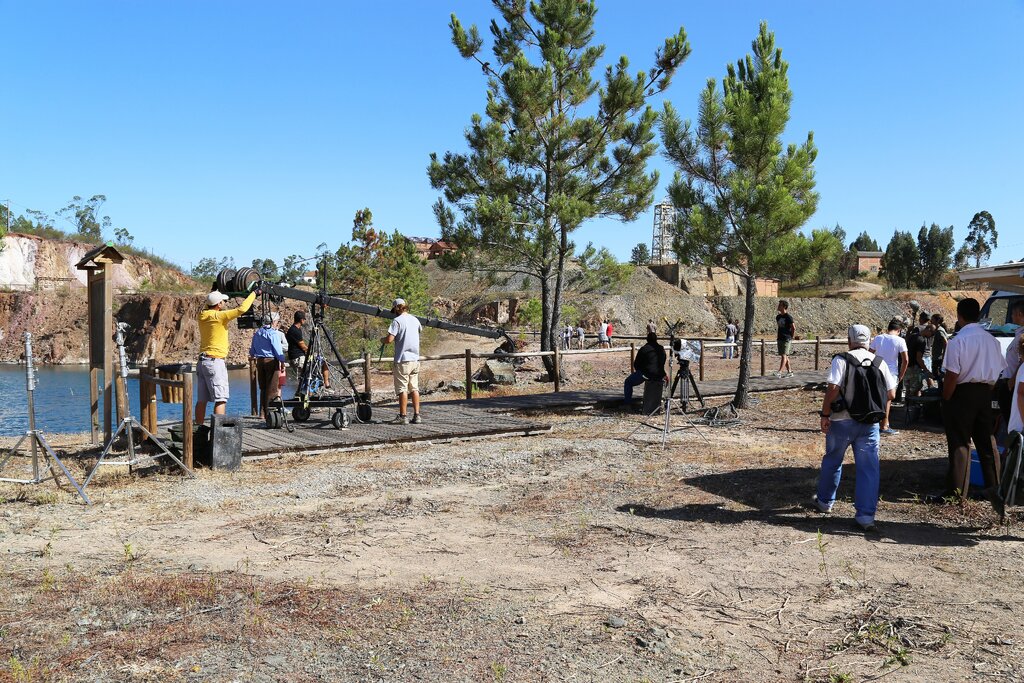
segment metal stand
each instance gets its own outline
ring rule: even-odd
[[[664,398],[658,409],[646,417],[651,418],[663,415],[664,419],[664,424],[642,421],[631,434],[629,438],[636,434],[641,428],[646,427],[657,430],[662,431],[662,449],[666,447],[668,434],[691,428],[709,445],[710,442],[693,421],[686,416],[689,402],[690,383],[703,407],[703,399],[689,370],[689,361],[680,360],[681,367],[680,372],[688,375],[689,381],[683,380],[679,400],[673,397],[675,386],[679,379],[678,375],[670,388],[667,382],[663,383],[665,387]],[[676,354],[675,344],[677,330],[682,325],[682,321],[678,320],[674,323],[668,323],[667,319],[663,319],[667,327],[669,342],[668,375],[672,376],[673,361]],[[676,403],[685,424],[678,427],[672,427],[671,418],[673,410],[673,403]]]
[[[134,438],[134,429],[138,428],[154,444],[181,469],[191,477],[196,475],[170,451],[162,442],[131,415],[130,407],[126,407],[127,414],[122,419],[118,428],[111,437],[97,462],[82,485],[83,490],[87,487],[101,466],[128,466],[130,471],[136,465],[142,462],[155,462],[159,455],[142,455],[137,453]],[[128,373],[126,353],[124,347],[124,331],[127,327],[127,323],[117,323],[115,340],[119,353],[118,375],[117,380],[125,384],[125,397],[128,393],[126,385]],[[127,454],[118,460],[106,460],[118,438],[124,432],[127,446]],[[126,398],[126,406],[129,405]]]
[[[0,477],[0,482],[23,484],[38,484],[52,479],[59,486],[59,476],[54,466],[58,467],[68,481],[86,504],[91,506],[91,502],[84,490],[84,486],[80,486],[50,446],[42,432],[35,427],[34,403],[34,392],[36,380],[31,343],[31,333],[25,332],[26,381],[28,416],[28,430],[0,461],[0,472],[10,460],[19,455],[19,451],[23,443],[28,440],[30,448],[30,455],[32,466],[32,477],[27,479]],[[50,458],[47,462],[48,476],[42,476],[40,465],[40,450],[45,458]]]

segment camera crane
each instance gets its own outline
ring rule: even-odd
[[[380,307],[331,295],[327,290],[326,265],[320,272],[320,286],[314,291],[264,281],[261,274],[253,268],[221,270],[214,282],[213,289],[229,295],[244,296],[255,290],[262,291],[258,312],[253,308],[238,318],[239,328],[252,329],[260,326],[262,318],[270,312],[271,304],[280,304],[286,299],[304,302],[311,309],[313,324],[295,395],[292,399],[277,399],[267,412],[266,423],[269,428],[285,427],[291,431],[284,409],[291,408],[291,416],[297,422],[306,422],[314,408],[326,408],[333,411],[331,419],[333,426],[340,429],[349,426],[349,416],[343,409],[355,404],[355,416],[358,422],[368,422],[373,418],[369,394],[358,390],[345,360],[341,355],[325,322],[325,312],[329,308],[393,320],[398,315]],[[430,317],[415,316],[423,326],[453,332],[505,341],[497,348],[498,353],[515,351],[515,343],[503,329],[472,326]],[[347,395],[326,394],[321,368],[326,364],[335,369],[345,383]]]

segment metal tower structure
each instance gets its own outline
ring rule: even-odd
[[[676,216],[676,209],[667,199],[654,206],[654,219],[651,256],[651,264],[671,263],[676,261],[673,244]]]

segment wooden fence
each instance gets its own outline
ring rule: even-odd
[[[583,349],[524,352],[507,354],[479,353],[467,348],[463,353],[421,356],[419,361],[427,362],[465,359],[465,396],[468,401],[473,398],[473,360],[505,360],[519,358],[538,358],[549,357],[553,358],[555,368],[553,392],[561,391],[560,374],[562,359],[567,356],[578,356],[604,354],[629,353],[629,369],[633,368],[637,349],[636,342],[631,342],[629,346],[595,349]],[[816,337],[814,339],[794,340],[793,345],[814,345],[814,370],[821,370],[821,346],[840,345],[846,346],[848,340]],[[701,353],[698,365],[698,380],[704,381],[706,352],[733,346],[739,351],[742,343],[728,344],[722,341],[695,340],[700,344]],[[393,361],[389,358],[376,361],[367,353],[361,358],[347,362],[350,368],[371,368],[375,365],[391,365]],[[760,357],[760,376],[766,376],[766,359],[768,345],[775,343],[764,339],[752,340],[753,347],[757,349]],[[371,373],[364,372],[364,392],[371,393]]]
[[[165,402],[182,403],[182,461],[189,469],[193,468],[193,376],[191,372],[181,374],[181,381],[158,376],[155,360],[150,359],[146,367],[139,370],[139,387],[140,423],[153,434],[157,434],[157,385],[169,390]]]

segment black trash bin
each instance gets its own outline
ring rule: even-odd
[[[205,425],[193,424],[193,462],[206,466],[210,466],[210,428]],[[179,459],[183,458],[182,446],[183,442],[183,428],[181,424],[176,424],[169,427],[170,438],[169,448]]]
[[[239,470],[241,463],[243,423],[241,418],[237,416],[214,414],[213,419],[213,425],[211,437],[210,462],[210,468],[232,471]]]

